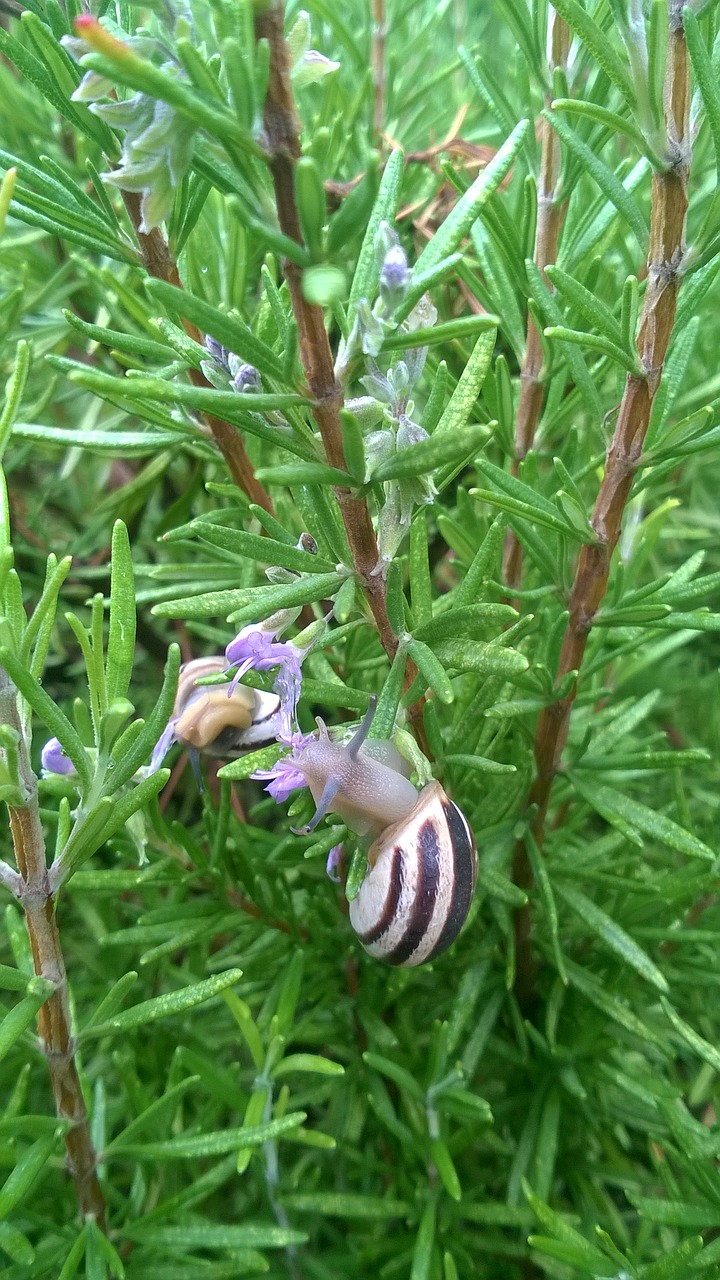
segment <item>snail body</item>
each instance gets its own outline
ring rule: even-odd
[[[467,917],[476,884],[477,858],[475,842],[467,821],[436,780],[418,792],[402,771],[403,761],[391,743],[366,739],[374,710],[374,704],[349,745],[334,744],[320,720],[318,737],[293,752],[290,765],[303,774],[317,804],[316,813],[304,831],[312,830],[326,812],[336,812],[358,835],[375,837],[368,851],[368,871],[349,909],[350,922],[359,940],[370,955],[392,965],[413,967],[437,957],[456,939]]]
[[[273,740],[277,729],[280,700],[278,695],[238,685],[230,692],[228,685],[198,686],[196,680],[223,672],[227,665],[225,657],[210,657],[188,661],[180,669],[177,692],[173,711],[175,739],[188,749],[219,757],[229,758]]]

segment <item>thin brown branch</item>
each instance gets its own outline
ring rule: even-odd
[[[233,479],[253,503],[274,514],[272,501],[264,486],[257,478],[240,432],[229,423],[203,411],[200,416],[223,456]],[[142,219],[139,194],[123,190],[123,200],[137,237],[145,267],[149,275],[182,289],[182,284],[176,263],[159,228],[146,233],[139,230]],[[188,375],[195,386],[208,389],[211,385],[200,370],[191,368]],[[182,323],[188,336],[204,346],[204,338],[195,325],[183,318]]]
[[[274,186],[279,224],[285,234],[302,245],[303,238],[295,194],[294,167],[301,154],[298,122],[291,85],[289,52],[284,37],[284,0],[276,0],[271,6],[255,16],[255,38],[267,40],[270,52],[269,78],[264,113],[265,144]],[[307,302],[302,292],[302,270],[296,263],[285,258],[283,266],[298,331],[300,358],[313,402],[313,415],[320,433],[328,463],[333,467],[346,471],[340,415],[343,404],[343,390],[335,378],[333,359],[322,307]],[[384,648],[391,662],[399,646],[387,616],[385,583],[381,574],[374,572],[378,563],[378,546],[367,503],[344,485],[334,488],[357,572]],[[414,732],[423,746],[427,746],[422,723],[422,703],[416,703],[409,713]],[[418,672],[409,661],[405,686],[409,688]]]
[[[93,1217],[102,1229],[106,1230],[106,1205],[96,1172],[97,1157],[92,1143],[84,1097],[75,1059],[75,1046],[71,1028],[66,972],[55,914],[55,899],[50,890],[46,864],[44,836],[40,819],[36,779],[31,770],[23,737],[17,747],[26,800],[22,805],[9,807],[11,831],[17,867],[22,878],[18,895],[23,907],[36,975],[53,984],[54,990],[38,1012],[38,1029],[41,1046],[46,1059],[58,1117],[71,1123],[64,1137],[69,1169],[74,1182],[79,1208],[83,1218]],[[14,728],[21,729],[13,708]]]
[[[569,619],[562,646],[557,675],[558,682],[569,672],[580,670],[594,617],[606,594],[612,555],[620,537],[623,514],[642,450],[675,319],[684,241],[690,156],[689,110],[690,104],[690,71],[680,9],[671,8],[665,83],[667,170],[653,174],[650,237],[647,265],[647,284],[637,343],[644,376],[628,375],[614,435],[606,457],[605,471],[591,520],[596,540],[583,546],[579,556],[569,602]],[[533,824],[534,839],[542,846],[553,781],[565,747],[577,685],[576,681],[568,695],[543,710],[538,723],[535,744],[536,777],[528,801],[536,807]],[[522,1004],[532,1003],[534,983],[530,912],[528,906],[516,912],[517,992]],[[517,885],[530,888],[533,880],[524,840],[515,848],[514,875]]]
[[[537,214],[534,259],[535,264],[544,275],[545,268],[556,261],[559,237],[567,208],[567,200],[557,201],[557,189],[561,159],[559,138],[546,118],[541,119],[541,158],[537,200]],[[541,379],[543,353],[540,335],[532,315],[528,313],[526,347],[520,375],[520,392],[516,421],[515,450],[511,470],[518,477],[521,464],[532,447],[544,400],[544,388]],[[554,68],[564,66],[567,60],[571,35],[568,24],[551,9],[549,15],[551,26],[549,68],[551,77]],[[514,531],[509,528],[505,543],[503,565],[505,582],[512,591],[522,586],[523,548]],[[550,107],[552,93],[545,97],[545,106]]]
[[[371,42],[371,61],[373,92],[373,135],[376,139],[380,137],[384,125],[386,93],[386,55],[385,51],[387,28],[385,0],[371,0],[372,37]]]

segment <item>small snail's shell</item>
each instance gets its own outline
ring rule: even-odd
[[[393,965],[410,967],[425,963],[443,952],[457,937],[467,917],[476,884],[477,856],[473,835],[459,808],[451,801],[437,781],[422,789],[410,814],[384,830],[369,850],[369,869],[358,894],[349,905],[350,923],[368,954]]]
[[[174,709],[176,739],[185,746],[211,755],[227,758],[272,740],[276,734],[280,700],[277,695],[238,685],[230,694],[228,685],[210,686],[196,686],[197,679],[223,672],[228,664],[223,656],[194,659],[181,667]]]

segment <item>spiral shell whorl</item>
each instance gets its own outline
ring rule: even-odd
[[[458,935],[467,916],[476,884],[477,860],[475,842],[464,816],[436,781],[422,790],[411,815],[385,830],[369,851],[369,869],[357,896],[349,905],[350,922],[367,953],[392,965],[411,967],[427,962],[448,948]]]

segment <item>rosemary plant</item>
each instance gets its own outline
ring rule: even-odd
[[[0,888],[5,916],[0,973],[0,1250],[7,1279],[221,1280],[244,1275],[313,1280],[353,1277],[688,1280],[720,1273],[718,922],[717,458],[720,394],[714,349],[720,266],[720,38],[715,0],[465,0],[308,1],[192,0],[185,6],[5,0],[0,35],[0,375],[0,800]],[[317,826],[298,760],[319,715],[338,741],[376,704],[370,735],[391,742],[418,789],[436,778],[473,828],[479,855],[477,889],[460,939],[427,966],[394,969],[366,956],[347,919],[368,860],[337,814]],[[187,661],[208,657],[188,705]]]

